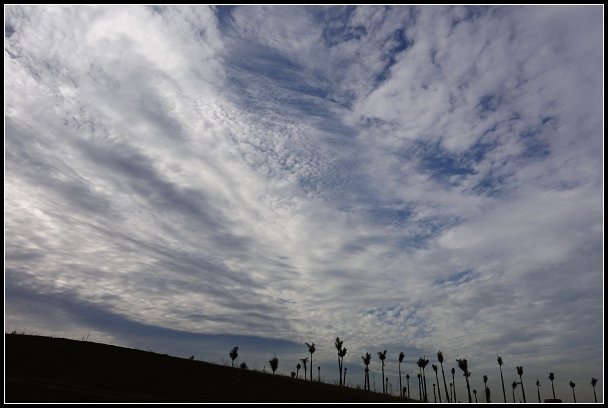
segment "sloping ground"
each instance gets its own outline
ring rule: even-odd
[[[326,384],[297,380],[283,376],[244,370],[164,355],[91,342],[27,335],[5,334],[5,402],[12,402],[405,402],[399,398]]]

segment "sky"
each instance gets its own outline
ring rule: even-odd
[[[536,401],[535,379],[540,378],[542,398],[550,397],[549,371],[555,373],[556,396],[571,402],[570,379],[576,383],[577,401],[593,401],[591,377],[599,378],[598,399],[603,394],[603,6],[421,6],[5,6],[4,99],[5,329],[101,342],[224,363],[232,346],[239,345],[239,360],[262,370],[274,354],[280,359],[278,373],[287,374],[308,354],[304,342],[315,342],[314,366],[321,365],[323,381],[337,380],[335,336],[344,341],[350,386],[364,383],[361,354],[372,353],[373,383],[381,390],[379,351],[388,350],[386,372],[391,384],[398,384],[397,355],[405,352],[404,372],[416,377],[416,359],[425,356],[437,365],[436,352],[442,350],[447,372],[458,358],[468,358],[472,388],[483,389],[482,374],[487,374],[494,401],[503,401],[496,357],[501,354],[508,398],[517,366],[523,366],[527,401]],[[465,398],[464,378],[457,372],[458,399]],[[434,382],[430,363],[426,382]]]

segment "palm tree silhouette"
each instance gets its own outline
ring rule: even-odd
[[[598,379],[592,377],[591,382],[592,388],[593,386],[594,398],[594,399],[597,404],[597,398],[596,394],[595,387],[597,383]]]
[[[473,389],[474,399],[475,399],[475,403],[478,403],[477,396],[477,390],[475,389]]]
[[[438,376],[438,366],[434,364],[432,364],[432,368],[434,371],[436,375],[436,384],[439,385]],[[439,401],[440,403],[442,402],[440,388],[438,385],[437,390],[437,392],[439,397]]]
[[[453,397],[452,402],[457,402],[456,396],[456,392],[455,375],[455,369],[453,366],[451,369],[452,379],[454,380],[452,381],[453,385]]]
[[[425,358],[425,355],[424,357],[419,359],[420,366],[422,370],[422,378],[423,388],[424,402],[428,402],[428,397],[426,381],[425,372],[425,367],[429,364],[429,360]]]
[[[409,382],[410,376],[409,374],[406,374],[407,390],[407,397],[410,398],[410,386]],[[596,381],[597,383],[597,380]]]
[[[540,382],[537,378],[536,382],[537,390],[538,402],[541,403],[540,390]]]
[[[421,401],[423,400],[422,393],[422,377],[421,373],[418,373],[417,375],[419,387],[419,400]]]
[[[460,368],[462,372],[463,370],[463,375],[465,378],[467,387],[469,403],[472,403],[471,393],[470,388],[470,386],[468,378],[469,378],[471,374],[468,370],[468,364],[467,359],[457,359],[459,370]]]
[[[501,377],[501,381],[503,393],[504,402],[506,403],[507,402],[506,397],[504,382],[502,370],[503,361],[501,356],[497,356],[497,361],[499,365]]]
[[[569,384],[572,389],[573,395],[574,403],[576,403],[576,398],[574,389],[575,385],[576,384],[572,381],[570,381]]]
[[[305,343],[311,356],[310,359],[311,371],[311,375],[310,379],[312,382],[313,378],[313,360],[312,356],[315,351],[316,351],[315,344],[314,342],[310,344],[309,343]]]
[[[276,355],[270,360],[269,361],[272,371],[272,372],[274,376],[276,369],[277,371],[279,360],[276,356]]]
[[[550,379],[552,387],[553,400],[554,399],[556,399],[555,394],[554,388],[554,384],[553,382],[555,378],[554,373],[550,371],[548,379]]]
[[[343,367],[343,360],[345,355],[347,351],[346,347],[345,349],[344,347],[339,354],[339,356],[341,360],[341,367]],[[344,379],[342,385],[345,385],[345,382]]]
[[[518,382],[514,381],[512,383],[513,400],[514,404],[516,402],[515,399],[515,390],[518,384]]]
[[[296,368],[297,369],[296,374],[296,378],[299,378],[299,369],[301,369],[301,367],[302,367],[300,363],[297,363]]]
[[[240,368],[243,369],[248,369],[248,367],[246,363],[244,362],[243,361],[240,365]]]
[[[307,369],[308,357],[304,358],[299,360],[302,362],[304,370],[304,378],[306,381],[307,375]]]
[[[234,361],[238,356],[238,348],[236,345],[229,353],[229,355],[232,360],[232,367],[234,367]]]
[[[445,392],[446,394],[446,398],[447,402],[450,402],[450,394],[448,394],[447,385],[445,378],[445,376],[443,366],[442,362],[443,364],[444,359],[443,355],[441,351],[438,351],[437,353],[437,357],[441,367],[442,374],[444,385]]]
[[[400,352],[398,359],[399,363],[399,375],[400,393],[402,399],[404,396],[401,377],[401,368],[400,370],[401,363],[402,363],[405,356],[403,352]]]
[[[522,390],[522,394],[524,403],[526,403],[526,400],[524,387],[522,378],[523,372],[523,368],[522,366],[518,366],[517,368],[516,366],[517,372],[520,378],[520,382]]]
[[[487,386],[488,376],[484,374],[483,377],[484,384],[484,388],[486,400],[487,403],[490,403],[490,396],[489,389]]]
[[[384,352],[377,352],[378,356],[381,361],[382,367],[382,376],[383,390],[383,394],[386,394],[387,390],[386,390],[384,374],[385,359],[386,359],[387,350],[382,351]]]
[[[340,380],[340,385],[343,385],[342,375],[343,359],[346,353],[346,348],[342,348],[343,342],[337,337],[335,342],[335,346],[337,350]]]
[[[369,370],[369,366],[371,359],[372,356],[367,352],[366,352],[365,356],[361,356],[365,366],[364,388],[364,390],[370,391]]]

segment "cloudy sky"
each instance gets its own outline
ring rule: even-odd
[[[329,382],[336,376],[334,337],[344,339],[353,386],[363,381],[360,355],[388,349],[387,373],[394,384],[399,350],[407,353],[404,372],[417,373],[414,361],[424,355],[436,364],[435,353],[442,349],[449,370],[461,356],[469,360],[473,386],[482,390],[482,374],[488,374],[494,397],[502,401],[496,355],[503,355],[506,383],[516,379],[515,365],[523,365],[528,402],[536,399],[535,380],[540,378],[544,397],[549,397],[548,371],[555,372],[558,397],[572,399],[568,381],[575,380],[578,401],[592,401],[591,376],[601,379],[597,397],[603,398],[603,7],[279,7],[5,6],[5,330],[23,329],[46,335],[79,338],[222,362],[234,344],[241,348],[241,360],[261,369],[274,353],[280,358],[279,372],[288,373],[307,353],[304,341],[317,343],[315,358]],[[465,396],[464,379],[458,374],[458,394]],[[377,357],[370,368],[379,373]]]

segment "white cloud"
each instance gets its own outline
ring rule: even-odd
[[[360,354],[386,347],[430,356],[439,348],[451,359],[466,355],[478,370],[492,370],[497,352],[530,366],[530,375],[562,363],[579,376],[599,376],[601,273],[602,199],[600,18],[593,7],[406,8],[239,7],[223,22],[216,17],[227,10],[203,7],[11,7],[6,8],[10,35],[5,39],[6,171],[5,175],[7,322],[26,321],[43,331],[54,325],[69,333],[78,328],[56,307],[44,322],[15,300],[25,287],[42,298],[63,297],[83,320],[94,309],[135,324],[196,333],[227,333],[318,342],[318,361],[333,364],[333,339],[338,335],[346,340],[349,364],[356,368]],[[104,338],[121,339],[110,323],[98,332]]]

